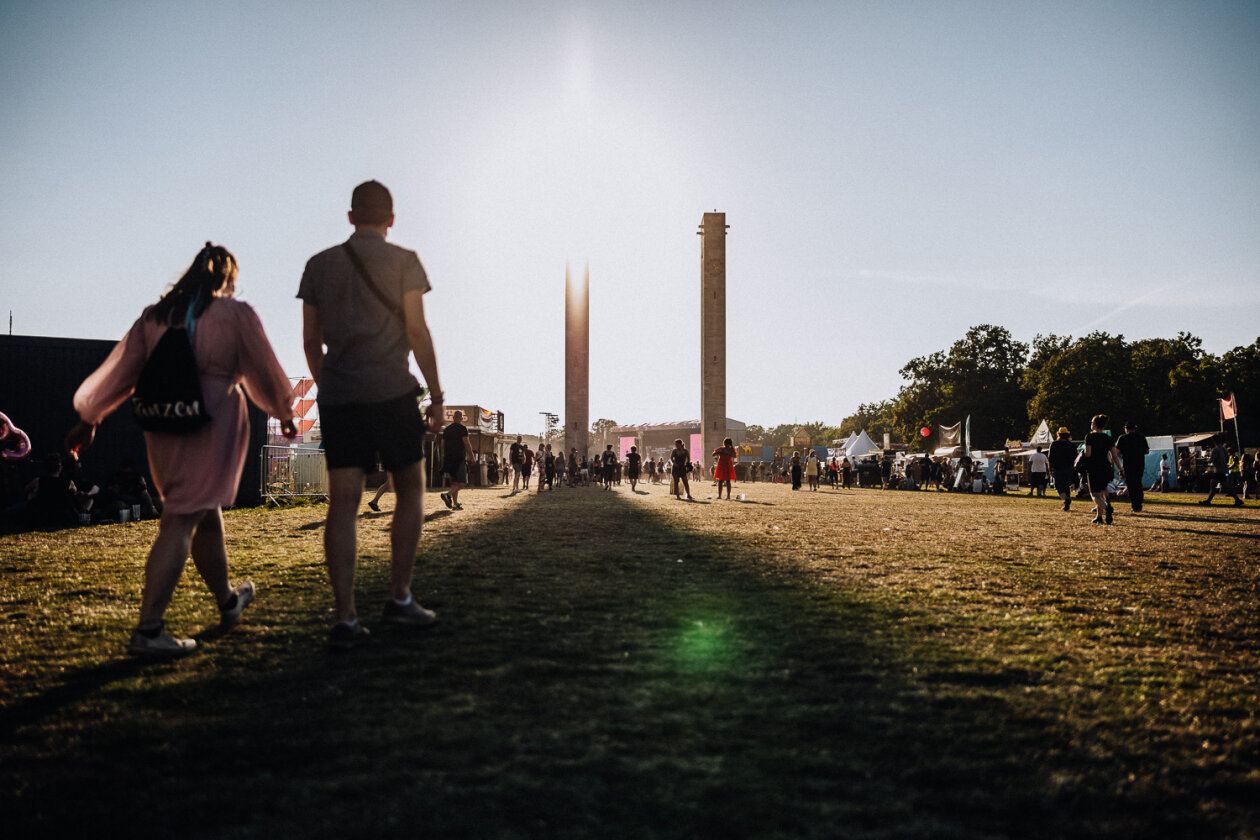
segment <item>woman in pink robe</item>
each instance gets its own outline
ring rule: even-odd
[[[251,581],[230,587],[221,508],[234,502],[250,440],[245,395],[268,414],[282,420],[285,436],[294,438],[291,386],[265,335],[257,315],[250,306],[233,298],[238,267],[234,256],[224,248],[207,243],[186,273],[155,305],[148,307],[103,363],[77,390],[73,404],[81,419],[66,441],[74,452],[91,444],[96,425],[131,396],[148,356],[169,326],[192,325],[191,334],[209,423],[188,434],[144,432],[151,475],[164,504],[158,533],[147,560],[140,620],[129,647],[136,655],[179,655],[195,649],[195,639],[175,639],[164,630],[163,618],[190,551],[197,569],[220,606],[222,627],[234,626],[255,592]]]

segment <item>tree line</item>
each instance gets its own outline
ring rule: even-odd
[[[1260,340],[1217,356],[1203,351],[1201,339],[1183,331],[1175,338],[1126,341],[1124,337],[1096,331],[1079,338],[1037,334],[1031,345],[1014,340],[1006,328],[986,324],[973,327],[948,349],[912,359],[899,370],[905,383],[894,398],[865,404],[835,427],[820,422],[747,427],[749,443],[784,445],[799,428],[810,432],[813,445],[824,445],[863,429],[878,442],[886,431],[894,441],[907,443],[912,451],[924,451],[937,445],[937,426],[958,423],[970,414],[972,447],[998,449],[1009,439],[1028,440],[1044,418],[1054,430],[1065,425],[1078,440],[1083,437],[1093,414],[1104,413],[1113,418],[1113,427],[1132,420],[1147,434],[1181,434],[1219,429],[1218,399],[1236,394],[1244,446],[1255,436],[1255,416],[1260,410]],[[930,437],[921,436],[923,426],[931,429]]]

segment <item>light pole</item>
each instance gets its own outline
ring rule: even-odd
[[[556,427],[559,421],[559,415],[548,412],[539,412],[544,418],[544,431],[542,437],[542,442],[546,443],[551,434]]]

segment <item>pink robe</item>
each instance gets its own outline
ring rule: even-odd
[[[231,298],[216,298],[198,320],[193,338],[205,403],[212,421],[194,433],[182,435],[145,432],[150,472],[168,513],[185,514],[231,505],[235,499],[247,452],[249,436],[245,396],[271,416],[283,420],[292,419],[292,387],[266,337],[258,316],[249,305]],[[96,424],[130,398],[148,355],[167,327],[147,320],[143,313],[101,366],[82,383],[74,396],[74,407],[84,421]]]

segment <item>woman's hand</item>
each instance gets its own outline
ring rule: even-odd
[[[297,435],[297,428],[292,418],[282,421],[281,426],[282,433],[285,438],[291,440],[295,439]]]
[[[93,443],[96,425],[81,421],[70,431],[65,440],[65,445],[68,451],[76,455],[81,451],[89,447]]]

